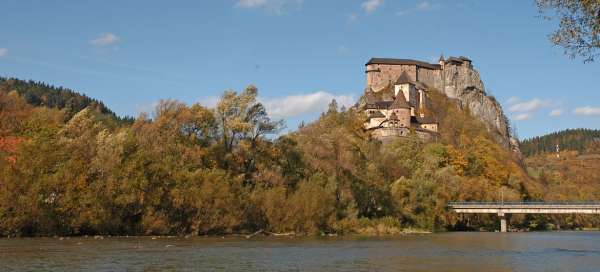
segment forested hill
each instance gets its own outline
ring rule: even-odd
[[[561,150],[573,150],[581,153],[585,153],[590,151],[599,145],[600,145],[600,130],[586,129],[581,128],[577,129],[569,129],[552,133],[544,136],[538,136],[522,141],[520,147],[522,152],[525,156],[529,156],[549,152],[555,152],[557,143]]]
[[[16,91],[29,104],[36,106],[43,106],[65,110],[69,118],[73,116],[78,112],[87,107],[92,109],[97,112],[105,114],[119,121],[127,121],[132,118],[120,118],[100,101],[79,93],[73,90],[61,87],[57,87],[41,82],[31,80],[27,81],[14,78],[10,78],[0,77],[0,92],[7,92]]]

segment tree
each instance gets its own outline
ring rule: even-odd
[[[556,17],[560,19],[559,29],[550,35],[550,39],[553,44],[563,47],[566,54],[572,58],[579,56],[584,58],[584,62],[593,62],[595,58],[599,55],[600,43],[600,0],[536,0],[537,6],[546,19],[552,19]],[[552,16],[545,15],[551,10]]]
[[[244,139],[253,141],[254,142],[264,135],[277,133],[283,125],[282,121],[273,121],[269,118],[265,108],[262,104],[256,101],[258,91],[255,86],[250,85],[244,91],[239,94],[233,91],[226,91],[217,105],[216,110],[217,119],[221,132],[222,141],[226,151],[230,152],[239,141]]]

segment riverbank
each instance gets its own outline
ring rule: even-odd
[[[251,233],[232,233],[214,234],[194,235],[190,234],[180,235],[71,235],[65,236],[55,235],[43,236],[45,235],[33,236],[0,236],[0,239],[35,238],[52,238],[60,240],[75,238],[89,238],[93,239],[118,238],[126,238],[135,237],[156,239],[173,238],[185,238],[185,239],[197,237],[206,238],[246,238],[246,239],[262,237],[296,237],[300,238],[321,237],[387,237],[418,234],[431,234],[435,232],[427,230],[415,228],[401,228],[391,227],[381,224],[370,226],[346,233],[298,233],[294,232],[278,233],[262,230]]]

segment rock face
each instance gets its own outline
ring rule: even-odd
[[[425,83],[428,87],[436,89],[452,99],[456,100],[460,107],[469,109],[472,115],[481,120],[499,143],[506,147],[519,152],[518,141],[512,137],[508,121],[500,105],[493,97],[486,94],[484,85],[477,71],[473,68],[472,61],[464,56],[459,57],[450,57],[446,60],[441,56],[438,65],[416,60],[406,59],[372,58],[365,66],[367,88],[366,92],[377,92],[394,83],[403,75],[411,81]]]
[[[456,99],[460,106],[469,109],[472,115],[483,121],[495,137],[497,141],[506,147],[518,151],[519,149],[517,140],[513,138],[511,134],[508,120],[504,114],[501,105],[497,102],[495,98],[486,94],[484,85],[477,71],[471,67],[451,65],[446,65],[441,72],[441,79],[436,79],[433,85],[438,87],[438,89],[451,99]]]

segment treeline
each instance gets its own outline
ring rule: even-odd
[[[88,108],[97,112],[105,114],[120,122],[131,122],[134,118],[126,117],[119,117],[100,101],[81,94],[69,89],[61,87],[57,87],[41,82],[31,81],[33,80],[26,81],[14,78],[8,78],[0,77],[0,92],[7,93],[11,91],[15,91],[28,103],[34,106],[43,106],[51,108],[56,108],[64,110],[68,119],[83,109]]]
[[[505,199],[526,199],[539,197],[535,187],[508,152],[493,141],[482,125],[441,96],[435,97],[443,135],[438,143],[425,143],[414,136],[383,146],[362,130],[364,116],[353,109],[339,109],[335,103],[316,121],[286,135],[275,137],[283,123],[270,119],[264,107],[256,101],[257,90],[251,86],[241,92],[226,91],[215,108],[207,108],[197,104],[190,106],[170,100],[160,102],[152,116],[140,115],[131,125],[112,122],[95,110],[85,108],[66,121],[65,112],[57,109],[31,106],[16,92],[0,92],[1,120],[0,137],[14,144],[0,152],[0,233],[7,235],[154,234],[204,234],[249,233],[260,230],[309,234],[320,233],[394,233],[408,227],[432,230],[460,228],[495,227],[494,217],[478,217],[465,223],[445,209],[448,200],[498,200],[500,188],[504,188]]]
[[[483,125],[442,95],[432,94],[434,113],[440,121],[441,136],[438,142],[424,142],[413,135],[385,145],[371,138],[361,127],[365,115],[354,109],[339,109],[334,101],[319,119],[291,133],[279,136],[283,123],[270,118],[264,107],[256,101],[257,89],[251,86],[240,92],[226,91],[215,108],[207,108],[199,104],[189,106],[173,100],[161,101],[152,115],[142,114],[130,124],[117,122],[90,108],[84,108],[71,118],[65,118],[66,111],[53,108],[32,106],[16,92],[0,92],[0,151],[0,235],[9,236],[106,234],[119,235],[214,234],[251,233],[261,230],[270,232],[306,234],[337,233],[391,234],[410,228],[430,230],[498,228],[495,216],[475,216],[462,219],[445,208],[448,201],[492,201],[500,199],[502,190],[505,200],[540,200],[546,193],[540,183],[527,175],[512,154],[494,141]],[[514,216],[511,223],[526,226],[539,219]],[[575,221],[575,225],[589,224],[589,221]]]
[[[595,148],[600,145],[600,130],[578,128],[580,129],[569,129],[542,136],[538,136],[524,140],[520,144],[521,151],[525,156],[529,156],[551,152],[556,152],[556,145],[558,145],[560,150],[570,150],[577,151],[581,153],[585,153]]]

